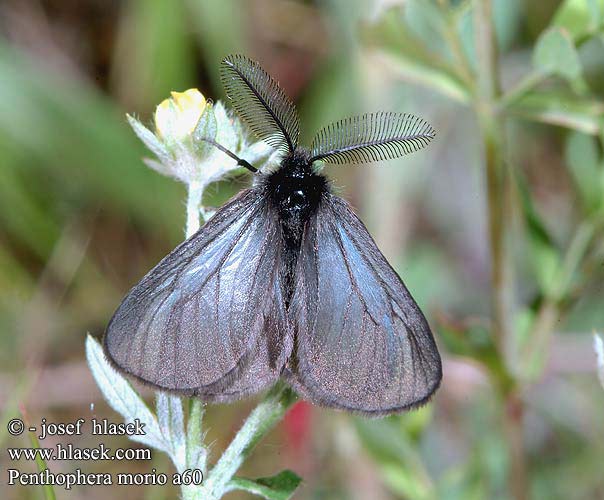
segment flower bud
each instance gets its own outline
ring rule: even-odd
[[[156,133],[159,138],[169,143],[180,142],[195,131],[196,126],[206,107],[206,98],[196,89],[190,89],[183,92],[171,92],[172,97],[164,100],[157,107],[155,113],[155,121]]]

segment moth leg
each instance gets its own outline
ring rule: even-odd
[[[201,138],[199,139],[212,145],[236,161],[238,165],[242,166],[247,169],[254,173],[258,172],[258,169],[253,166],[245,160],[239,157],[234,153],[213,140],[208,138]]]

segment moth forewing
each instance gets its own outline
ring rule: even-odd
[[[276,381],[291,347],[284,321],[283,302],[280,298],[279,269],[280,234],[276,217],[269,216],[270,207],[256,189],[247,189],[220,209],[197,233],[173,250],[132,289],[118,308],[108,326],[104,340],[105,351],[112,362],[123,371],[157,388],[189,395],[197,395],[211,401],[229,401],[259,390]]]

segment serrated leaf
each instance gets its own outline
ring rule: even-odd
[[[169,453],[169,448],[164,439],[157,420],[144,401],[127,380],[118,373],[109,363],[99,342],[88,334],[86,341],[86,354],[89,367],[98,386],[109,405],[117,412],[121,414],[126,422],[132,422],[138,418],[145,426],[145,435],[132,435],[130,439]]]
[[[292,497],[302,480],[298,475],[289,470],[285,470],[274,476],[252,480],[250,479],[235,477],[231,479],[228,489],[231,490],[237,489],[246,491],[269,500],[287,500]]]
[[[598,26],[602,25],[604,10],[604,0],[564,0],[558,8],[553,18],[552,26],[561,27],[565,28],[575,39],[586,35],[596,30]]]
[[[581,63],[577,52],[571,37],[567,31],[561,28],[554,27],[548,29],[541,34],[537,41],[533,54],[533,62],[536,68],[546,74],[558,75],[571,81],[581,77]]]
[[[186,469],[186,446],[185,441],[184,418],[182,404],[180,397],[163,392],[156,392],[156,405],[158,424],[166,442],[170,447],[170,455],[174,464],[178,471],[182,471]]]
[[[164,145],[156,135],[148,129],[138,120],[127,113],[127,119],[134,132],[150,151],[156,155],[161,162],[167,163],[172,161],[172,157]]]
[[[597,210],[602,203],[602,199],[604,195],[602,191],[601,179],[602,171],[600,157],[596,141],[593,137],[579,132],[572,132],[568,137],[566,142],[565,153],[566,161],[580,194],[583,203],[588,211]]]

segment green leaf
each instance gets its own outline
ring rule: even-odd
[[[229,112],[221,101],[217,101],[213,107],[217,128],[215,136],[216,141],[226,148],[234,151],[238,149],[243,141],[245,136],[244,130],[241,121],[230,112]]]
[[[448,352],[452,354],[472,359],[483,364],[493,376],[500,386],[504,389],[511,387],[513,383],[494,342],[489,323],[478,319],[471,319],[463,321],[454,321],[442,315],[437,318],[438,335],[444,342]]]
[[[506,53],[511,49],[518,38],[523,26],[524,8],[522,0],[492,0],[492,16],[496,39],[496,43],[500,53]],[[467,53],[472,62],[475,63],[475,36],[473,18],[474,11],[468,7],[458,6],[456,10],[458,11],[458,31]]]
[[[382,476],[385,482],[391,490],[403,498],[424,499],[429,499],[434,498],[432,490],[424,484],[417,480],[413,472],[400,464],[388,463],[380,466]]]
[[[421,498],[430,496],[434,486],[418,451],[417,439],[413,440],[401,425],[401,420],[405,421],[405,417],[394,416],[378,420],[371,420],[358,418],[354,419],[355,426],[362,443],[380,466],[380,472],[393,489],[417,492],[422,492]],[[407,471],[408,475],[403,482],[393,482],[392,471],[397,468]]]
[[[597,210],[602,203],[602,199],[603,195],[601,181],[602,169],[600,156],[595,138],[580,132],[572,132],[568,137],[566,142],[565,153],[566,161],[579,192],[583,203],[588,211]]]
[[[405,79],[429,87],[438,92],[451,98],[464,103],[468,102],[470,98],[470,92],[463,82],[457,77],[455,69],[437,53],[428,49],[412,32],[410,28],[404,21],[404,16],[400,9],[395,8],[386,12],[378,22],[367,27],[362,34],[365,44],[385,57],[387,64],[401,75]]]
[[[602,25],[604,12],[604,0],[566,0],[561,3],[556,12],[553,19],[552,26],[564,28],[576,39],[584,36],[594,31]]]
[[[531,259],[536,276],[537,281],[540,289],[544,293],[550,290],[555,282],[558,271],[562,263],[560,253],[550,246],[543,245],[541,242],[533,240],[531,247]]]
[[[493,21],[496,35],[497,45],[501,53],[506,53],[518,38],[523,26],[524,8],[522,0],[493,0]]]
[[[445,31],[447,22],[443,10],[438,7],[432,0],[407,0],[404,5],[404,17],[407,25],[414,35],[421,39],[426,46],[435,51],[442,52],[447,52],[447,45],[443,38],[443,32]]]
[[[109,405],[116,411],[122,415],[126,422],[133,422],[137,417],[145,426],[145,435],[132,435],[130,439],[166,452],[170,454],[170,445],[166,442],[156,417],[149,409],[144,401],[128,381],[113,368],[107,359],[99,342],[89,334],[86,340],[86,356],[89,367],[98,386]]]
[[[513,322],[514,330],[515,345],[518,349],[514,352],[513,361],[516,365],[514,371],[523,378],[533,379],[542,373],[548,356],[548,350],[543,345],[543,341],[538,341],[542,348],[534,349],[535,342],[538,342],[534,335],[535,322],[538,321],[537,317],[534,311],[528,307],[524,307],[519,309],[515,312]]]
[[[183,408],[180,397],[167,393],[158,391],[156,394],[156,408],[158,424],[161,431],[167,444],[170,448],[170,455],[177,470],[181,472],[187,468],[186,459],[186,451]]]
[[[206,463],[208,451],[203,445],[204,435],[202,428],[202,420],[204,411],[203,404],[198,398],[190,398],[188,402],[188,417],[186,433],[186,458],[187,468],[206,470]]]
[[[269,500],[287,500],[291,498],[300,484],[302,480],[298,475],[289,470],[284,470],[276,475],[270,477],[254,479],[256,480],[237,477],[231,479],[228,489],[231,490],[237,489],[246,491]]]
[[[213,146],[209,143],[202,140],[205,139],[215,140],[216,138],[218,126],[216,116],[214,110],[214,106],[207,102],[206,108],[200,118],[192,135],[194,141],[195,149],[202,158],[208,155],[211,150],[212,152]]]
[[[555,246],[554,240],[541,217],[535,208],[531,198],[531,195],[527,181],[519,169],[514,169],[514,177],[520,198],[520,205],[531,236],[545,245],[551,246]]]
[[[561,28],[554,27],[547,30],[542,33],[537,41],[533,56],[533,61],[536,68],[546,74],[558,75],[571,81],[581,77],[581,65],[577,51],[571,38],[568,32]]]
[[[131,115],[127,114],[127,120],[140,140],[145,144],[147,148],[157,156],[160,161],[165,163],[171,161],[172,157],[160,139],[152,132],[144,126],[141,122]]]
[[[44,497],[47,500],[55,500],[56,496],[51,482],[43,485]],[[42,455],[39,453],[35,455],[35,459],[39,472],[43,473],[48,467],[46,462]],[[28,431],[28,434],[30,439],[31,447],[34,449],[38,449],[40,448],[38,439],[36,435],[36,432]],[[23,418],[26,422],[27,427],[29,427],[27,420],[23,414]]]
[[[520,201],[520,205],[528,233],[528,243],[529,249],[528,254],[530,262],[540,289],[543,292],[550,289],[553,280],[558,269],[561,265],[561,258],[560,251],[540,215],[535,208],[531,198],[531,195],[528,184],[520,171],[516,170],[513,175],[515,179]]]
[[[512,104],[508,109],[511,113],[534,121],[561,126],[594,135],[601,132],[604,122],[604,105],[603,101],[580,98],[573,95],[552,91],[548,92],[541,91],[527,94]]]

